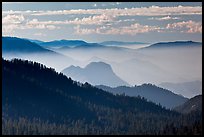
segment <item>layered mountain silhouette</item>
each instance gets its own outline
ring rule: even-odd
[[[129,60],[127,60],[117,63],[111,63],[112,66],[113,64],[113,68],[120,77],[125,80],[132,85],[138,84],[149,83],[153,83],[158,81],[162,79],[164,80],[168,80],[168,78],[166,78],[166,71],[159,66],[154,64],[154,62],[151,62],[147,60],[143,60],[143,58],[140,58],[136,57],[138,58],[133,58]],[[156,77],[157,79],[154,78]]]
[[[167,81],[171,83],[182,83],[186,81],[193,81],[197,80],[202,79],[202,43],[198,42],[188,41],[177,41],[175,42],[162,42],[154,44],[150,46],[139,49],[136,50],[136,51],[149,57],[147,60],[153,63],[159,67],[166,72],[166,74],[161,76],[164,76],[164,79],[159,77],[156,79],[161,81],[159,81],[154,84],[159,84],[163,82]],[[196,94],[192,95],[191,96],[191,97],[195,95]]]
[[[138,96],[138,95],[158,104],[160,104],[165,107],[170,109],[182,104],[188,100],[189,99],[182,96],[175,94],[174,93],[170,91],[156,86],[151,84],[143,84],[139,86],[129,87],[125,86],[121,86],[113,88],[107,86],[101,85],[96,86],[96,87],[112,93],[115,94],[124,94],[128,96]]]
[[[75,63],[77,64],[78,62],[70,57],[42,47],[34,42],[31,42],[30,40],[18,38],[16,37],[2,37],[2,55],[3,57],[8,59],[17,58],[26,59],[34,61],[40,62],[47,65],[48,66],[53,67],[59,71],[60,70],[68,65],[70,65]]]
[[[63,122],[71,124],[69,120],[85,120],[86,122],[90,122],[93,120],[100,122],[95,124],[102,126],[107,126],[107,123],[103,123],[106,118],[110,118],[107,113],[108,112],[113,117],[118,111],[122,117],[122,115],[126,117],[126,112],[130,112],[135,115],[142,114],[147,114],[151,112],[151,114],[168,116],[170,114],[177,116],[178,114],[172,111],[167,110],[153,103],[148,102],[144,99],[140,98],[123,96],[117,96],[94,87],[87,83],[79,85],[78,83],[67,77],[61,73],[56,73],[53,68],[48,68],[42,64],[26,60],[24,61],[17,59],[10,61],[2,59],[2,105],[3,117],[7,118],[8,117],[15,119],[21,117],[25,117],[28,119],[39,118],[43,121],[49,120],[51,122]],[[103,117],[102,121],[98,120]],[[102,114],[105,112],[106,115]],[[128,128],[128,125],[125,126]],[[127,119],[123,119],[126,121]]]
[[[35,43],[28,40],[15,37],[2,37],[2,51],[3,53],[8,52],[13,53],[17,52],[24,53],[32,53],[39,52],[37,53],[45,52],[50,53],[52,52],[53,54],[53,51],[48,50],[42,47]]]
[[[57,40],[53,41],[40,43],[41,46],[50,47],[73,47],[82,45],[87,44],[89,44],[87,42],[80,40]]]
[[[43,41],[34,39],[30,39],[24,38],[25,40],[29,40],[31,42],[35,42],[33,43],[40,44],[45,42]],[[22,37],[22,39],[23,39],[23,38]]]
[[[182,95],[187,97],[190,98],[191,98],[193,94],[193,96],[198,95],[202,93],[202,81],[196,80],[198,81],[184,82],[180,83],[176,83],[166,82],[159,84],[160,87],[165,88],[174,92],[178,94],[182,94]]]
[[[102,45],[107,45],[108,46],[113,45],[137,45],[146,44],[148,43],[138,42],[130,42],[116,41],[106,41],[99,43]]]
[[[184,48],[189,47],[201,47],[202,45],[202,43],[201,42],[187,41],[177,41],[173,42],[161,42],[153,44],[147,47],[142,48],[139,50],[143,49],[141,50],[148,49],[159,49],[163,48],[161,49],[166,48],[179,48],[177,47],[181,48],[186,47]]]
[[[102,46],[105,45],[103,46],[119,45],[137,45],[146,44],[148,43],[138,42],[130,42],[114,41],[106,41],[99,43],[89,43],[82,40],[57,40],[46,42],[34,40],[32,40],[28,39],[32,42],[35,42],[41,45],[41,46],[50,47],[71,47],[86,46],[93,46],[98,45]]]
[[[58,135],[65,134],[88,134],[124,134],[146,134],[150,135],[167,134],[183,134],[187,132],[189,134],[202,134],[202,115],[193,114],[195,115],[183,115],[177,112],[168,110],[152,102],[148,102],[145,98],[137,97],[132,97],[121,95],[114,95],[105,91],[92,86],[88,83],[81,84],[67,77],[61,73],[57,73],[54,69],[48,68],[42,64],[26,60],[15,59],[10,61],[2,59],[2,134],[40,134],[47,135],[54,134]],[[149,89],[147,84],[144,88]]]
[[[71,77],[75,80],[77,80],[81,82],[88,82],[94,85],[98,85],[100,84],[109,86],[114,87],[121,85],[129,85],[129,84],[118,77],[113,71],[110,65],[103,62],[92,62],[89,64],[84,68],[77,67],[73,66],[71,66],[63,70],[62,73],[63,73],[69,77]]]
[[[64,46],[57,49],[60,50],[69,50],[71,49],[74,50],[72,49],[76,50],[81,49],[79,50],[84,49],[99,48],[104,48],[104,46],[97,43],[80,43],[82,44],[74,45]]]
[[[197,112],[202,112],[202,95],[198,95],[190,99],[181,105],[178,106],[173,109],[176,111],[182,113],[187,113],[194,112],[199,111]]]

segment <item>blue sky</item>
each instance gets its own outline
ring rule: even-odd
[[[163,2],[165,3],[159,2],[109,2],[66,2],[50,3],[44,2],[11,2],[2,4],[2,30],[3,36],[12,36],[49,41],[59,39],[78,39],[90,42],[99,42],[111,40],[122,41],[134,41],[154,43],[156,42],[163,41],[190,40],[202,42],[202,3],[196,2]]]

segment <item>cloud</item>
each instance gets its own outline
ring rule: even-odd
[[[100,15],[85,17],[81,19],[76,18],[75,20],[68,21],[64,21],[68,24],[76,24],[91,25],[95,25],[93,24],[98,25],[100,25],[104,23],[112,22],[114,19],[112,16],[104,15],[106,14],[102,14]]]
[[[125,34],[131,35],[135,35],[141,33],[146,33],[156,31],[160,31],[161,29],[160,27],[154,26],[142,25],[138,23],[134,23],[136,24],[133,24],[129,26],[123,26],[118,28],[109,26],[101,26],[94,29],[86,28],[81,28],[78,24],[78,26],[73,29],[75,29],[75,33],[80,35],[95,34],[118,35],[127,35]]]
[[[97,6],[96,2],[94,5],[93,3],[93,7],[97,7]]]
[[[184,21],[171,24],[167,24],[166,29],[171,29],[175,31],[179,31],[185,33],[202,33],[202,24],[201,22],[197,22],[190,20],[188,21]],[[184,30],[181,29],[186,29]]]
[[[46,29],[50,30],[59,29],[59,27],[57,27],[54,25],[49,25],[48,23],[44,23],[37,20],[39,19],[34,19],[32,20],[27,22],[25,26],[25,29]]]
[[[2,27],[2,31],[3,35],[12,35],[14,31],[14,30],[19,28],[18,25],[13,24],[15,25],[10,24],[12,25],[4,25],[6,26]]]
[[[25,19],[23,15],[14,15],[10,14],[12,15],[8,15],[2,18],[2,24],[18,24],[22,23]]]
[[[136,24],[133,24],[130,26],[125,27],[127,26],[123,27],[122,26],[121,33],[124,34],[129,34],[133,35],[141,33],[146,33],[154,31],[156,31],[160,30],[160,27],[154,26],[142,25],[138,23],[134,23]]]
[[[2,33],[5,35],[13,35],[11,34],[15,31],[13,30],[20,28],[20,26],[25,20],[24,16],[22,15],[11,15],[13,14],[5,16],[2,18]]]
[[[81,29],[80,26],[81,25],[76,25],[78,26],[74,27],[75,31],[75,34],[84,35],[97,33],[101,33],[97,31],[99,30],[97,29],[92,29],[88,28],[90,29],[86,28]]]
[[[177,20],[182,18],[178,17],[164,16],[166,17],[162,17],[158,18],[160,17],[156,18],[152,17],[153,18],[149,18],[149,20],[157,20],[161,21],[166,20]]]
[[[131,35],[135,35],[140,33],[157,32],[166,32],[177,31],[189,33],[202,33],[202,23],[192,21],[180,22],[169,24],[165,24],[167,27],[163,28],[156,26],[151,26],[137,23],[137,21],[130,16],[151,16],[153,17],[148,19],[163,21],[164,20],[177,20],[181,18],[173,16],[178,15],[202,15],[202,7],[198,6],[181,6],[169,7],[149,6],[151,7],[129,8],[113,8],[107,9],[109,8],[103,9],[79,9],[65,10],[33,11],[29,10],[25,11],[3,11],[2,26],[2,31],[4,34],[13,32],[20,29],[42,29],[53,30],[62,28],[60,25],[75,25],[74,29],[76,34],[97,34],[124,35],[126,34]],[[71,15],[81,16],[71,20],[50,20],[40,21],[37,16],[43,16],[45,15],[68,15],[73,16]],[[30,16],[37,17],[31,20],[24,18]],[[112,4],[118,5],[122,3],[113,2],[115,3],[109,3],[109,5]],[[125,19],[124,19],[118,17],[123,16],[130,17]],[[90,16],[82,17],[85,15],[89,15]],[[128,26],[126,25],[132,23],[132,24]],[[99,6],[97,2],[96,6]]]
[[[31,3],[35,3],[33,2],[2,2],[2,4],[22,4]]]
[[[11,11],[2,11],[3,15],[6,14],[28,14],[37,16],[50,15],[61,15],[80,14],[89,14],[91,15],[100,14],[98,15],[103,14],[115,16],[160,16],[179,15],[202,15],[202,7],[200,6],[183,6],[167,7],[152,6],[148,7],[132,8],[118,8],[100,9],[86,9],[64,10],[60,10],[36,11]]]
[[[30,26],[34,27],[35,26],[39,26],[56,25],[63,25],[61,24],[65,25],[69,24],[78,25],[100,25],[108,23],[114,21],[114,18],[110,16],[108,16],[104,14],[100,15],[98,15],[86,17],[81,18],[83,19],[75,18],[74,20],[70,20],[56,21],[39,21],[38,19],[34,19],[27,22],[27,25]],[[36,27],[39,28],[41,27]]]
[[[31,16],[31,14],[43,12],[43,11],[40,10],[38,11],[31,10],[33,11],[29,10],[17,11],[9,10],[7,11],[2,11],[2,15],[15,14],[24,14],[22,15],[30,14]]]
[[[24,19],[26,18],[22,15],[7,15],[2,18],[2,33],[5,35],[12,35],[12,32],[13,34],[15,30],[32,29],[45,29],[52,30],[60,28],[53,25],[45,24],[44,22],[44,24],[37,20],[38,19],[29,20],[31,21]]]
[[[3,33],[10,33],[18,29],[44,29],[53,30],[61,28],[57,25],[66,25],[70,24],[77,25],[97,25],[110,24],[114,19],[113,17],[103,14],[100,15],[98,15],[86,17],[82,18],[83,19],[76,18],[73,20],[55,21],[39,21],[38,19],[26,20],[25,19],[23,15],[9,15],[5,16],[2,20],[3,28]]]
[[[142,25],[138,23],[135,23],[128,26],[115,27],[111,26],[101,26],[94,28],[83,28],[78,25],[78,26],[73,29],[75,29],[75,33],[81,35],[95,34],[112,35],[135,35],[144,33],[155,32],[161,32],[159,33],[165,32],[169,32],[178,31],[182,33],[202,33],[202,23],[198,22],[195,22],[191,20],[190,21],[186,21],[169,24],[164,28],[157,26]]]
[[[185,6],[167,7],[151,6],[149,7],[131,8],[118,8],[100,9],[84,9],[66,10],[62,10],[44,11],[38,11],[30,12],[29,10],[30,15],[40,16],[47,15],[60,15],[79,14],[103,14],[115,16],[159,16],[178,15],[202,15],[202,7],[200,6]],[[26,12],[24,11],[3,11],[3,14],[16,13],[20,13],[22,14]]]
[[[113,6],[118,5],[122,4],[120,3],[122,2],[116,2],[112,3],[108,3]]]
[[[109,2],[107,3],[100,3],[96,4],[96,3],[91,6],[95,7],[100,7],[113,6],[120,5],[122,3],[120,2]]]

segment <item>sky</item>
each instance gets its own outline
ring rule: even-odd
[[[164,41],[168,41],[189,40],[202,42],[202,2],[125,2],[2,2],[2,36],[14,36],[24,38],[35,39],[44,41],[48,41],[65,39],[69,40],[72,39],[83,40],[89,42],[118,41],[133,41],[150,43],[154,43]]]

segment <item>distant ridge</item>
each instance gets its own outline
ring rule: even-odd
[[[45,48],[39,45],[34,42],[29,41],[31,40],[22,39],[24,38],[10,37],[2,37],[2,57],[9,59],[15,58],[28,59],[30,60],[39,62],[51,67],[51,66],[55,68],[58,71],[64,68],[68,65],[75,63],[79,63],[77,61],[68,56],[62,54]]]
[[[177,41],[173,42],[161,42],[153,44],[147,47],[142,48],[139,50],[144,49],[153,49],[164,48],[168,48],[183,47],[201,47],[202,45],[202,43],[201,42],[187,41]]]
[[[87,42],[80,40],[54,40],[56,41],[44,42],[39,45],[44,46],[50,46],[48,47],[56,46],[60,47],[67,46],[78,46],[84,44],[89,44]]]
[[[181,105],[174,108],[175,111],[182,113],[188,113],[198,111],[202,112],[202,95],[198,95],[194,97],[188,100],[188,101]]]
[[[33,42],[37,44],[43,43],[44,41],[32,39],[23,38],[21,39],[30,40],[28,41]]]
[[[107,86],[101,85],[95,86],[98,88],[102,89],[102,90],[110,92],[114,94],[124,94],[128,96],[138,96],[138,95],[158,104],[160,104],[165,107],[168,108],[174,108],[174,107],[182,104],[188,100],[189,99],[182,96],[178,95],[174,93],[169,90],[164,89],[156,86],[157,85],[147,84],[143,84],[139,86],[130,87],[124,86],[120,86],[113,88]]]
[[[73,49],[80,49],[95,48],[102,48],[106,47],[97,43],[83,43],[76,45],[62,46],[58,48],[58,50]]]
[[[2,37],[2,51],[5,52],[19,52],[23,53],[28,52],[26,53],[37,52],[54,52],[52,51],[51,51],[42,47],[34,42],[31,42],[30,40],[18,38],[16,37]]]

